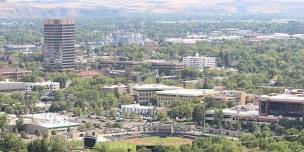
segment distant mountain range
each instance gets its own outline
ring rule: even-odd
[[[145,13],[154,14],[177,14],[193,16],[210,15],[251,15],[260,14],[271,15],[275,14],[300,17],[304,14],[304,0],[0,0],[0,18],[35,18],[58,17],[109,17],[125,15],[137,13],[144,15]]]

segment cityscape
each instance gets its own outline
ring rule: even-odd
[[[213,0],[190,0],[185,2],[177,0],[128,1],[124,0],[95,0],[88,2],[82,0],[68,1],[46,0],[30,0],[26,1],[0,0],[0,45],[0,151],[7,152],[205,152],[304,152],[304,18],[303,14],[304,2],[295,0],[288,1],[282,0]]]

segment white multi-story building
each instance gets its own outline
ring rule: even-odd
[[[51,81],[43,82],[32,83],[26,82],[15,82],[7,81],[3,81],[1,82],[0,83],[0,91],[4,92],[19,91],[23,91],[27,93],[31,92],[34,88],[35,89],[40,86],[45,87],[43,88],[49,91],[53,91],[61,89],[60,88],[60,83],[58,82],[49,82]]]
[[[199,56],[197,52],[196,55],[197,56],[191,56],[183,57],[183,63],[184,63],[186,67],[190,67],[197,68],[201,69],[205,67],[216,67],[216,58],[214,57],[209,57]]]
[[[54,82],[46,81],[48,82],[44,82],[30,83],[26,83],[25,88],[25,92],[27,92],[27,93],[32,91],[34,89],[38,87],[45,87],[43,88],[49,91],[53,91],[61,89],[60,88],[60,83],[58,82]]]
[[[121,111],[124,113],[136,113],[140,115],[153,115],[155,112],[155,108],[152,106],[142,106],[138,104],[132,104],[130,105],[122,105],[121,107]]]

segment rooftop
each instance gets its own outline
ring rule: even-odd
[[[39,113],[37,114],[32,114],[24,115],[20,116],[26,119],[30,119],[27,122],[38,125],[42,127],[49,128],[49,129],[56,128],[63,128],[76,126],[80,125],[78,123],[71,121],[71,118],[63,116],[58,113]]]
[[[5,47],[9,48],[18,49],[31,48],[35,48],[38,46],[34,45],[5,45]]]
[[[108,88],[112,89],[119,88],[126,88],[127,86],[123,84],[118,84],[120,85],[110,85],[102,87],[104,88]]]
[[[207,94],[211,94],[215,92],[214,91],[213,89],[181,89],[179,90],[173,90],[157,91],[158,96],[159,95],[164,95],[181,96],[202,96]]]
[[[55,84],[60,85],[60,83],[58,82],[46,81],[44,82],[38,82],[32,83],[28,83],[26,84],[33,85],[52,85],[50,84],[54,85]]]
[[[296,95],[288,94],[271,94],[267,95],[264,95],[260,96],[260,100],[262,101],[266,101],[268,100],[276,102],[289,102],[300,103],[304,103],[304,95],[302,94],[297,94],[299,95],[295,94]]]
[[[121,108],[129,108],[142,109],[152,109],[155,107],[151,106],[142,106],[139,104],[132,104],[128,105],[122,105]]]
[[[253,104],[249,104],[245,105],[240,105],[233,107],[225,109],[222,110],[224,115],[231,115],[248,116],[259,116],[259,113],[258,106]],[[207,114],[212,114],[216,111],[214,110],[209,110],[208,109]]]
[[[19,68],[1,68],[0,70],[0,74],[16,73],[32,73],[32,71],[27,70]]]
[[[183,89],[182,87],[172,86],[165,85],[161,84],[135,84],[133,88],[136,90],[153,90],[157,91],[164,90],[170,90]]]

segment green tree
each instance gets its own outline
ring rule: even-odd
[[[18,118],[16,121],[16,128],[17,128],[19,132],[24,130],[23,126],[24,128],[24,122],[23,118]]]
[[[134,97],[130,95],[126,94],[124,94],[119,97],[119,101],[122,105],[131,104],[134,102]]]
[[[47,139],[37,139],[33,141],[28,144],[27,149],[30,152],[49,152],[48,142]]]
[[[214,121],[216,122],[217,126],[217,127],[221,129],[222,128],[222,124],[221,123],[223,118],[223,114],[224,115],[222,110],[220,109],[218,109],[214,111]]]
[[[7,114],[1,114],[0,117],[0,128],[2,133],[4,133],[4,132],[6,129],[8,125],[10,120],[9,119],[9,118]]]
[[[68,147],[68,142],[60,137],[56,136],[58,137],[53,138],[50,143],[50,152],[68,152],[70,151]]]
[[[166,121],[168,117],[166,112],[164,111],[162,111],[158,113],[157,116],[158,120],[164,122]]]
[[[200,105],[202,104],[198,105],[193,109],[192,118],[193,121],[200,125],[202,125],[204,121],[205,109],[204,105]]]
[[[14,134],[9,134],[5,136],[4,139],[0,141],[0,147],[1,151],[6,152],[26,152],[27,150],[25,142],[22,139],[18,139],[16,135]]]

